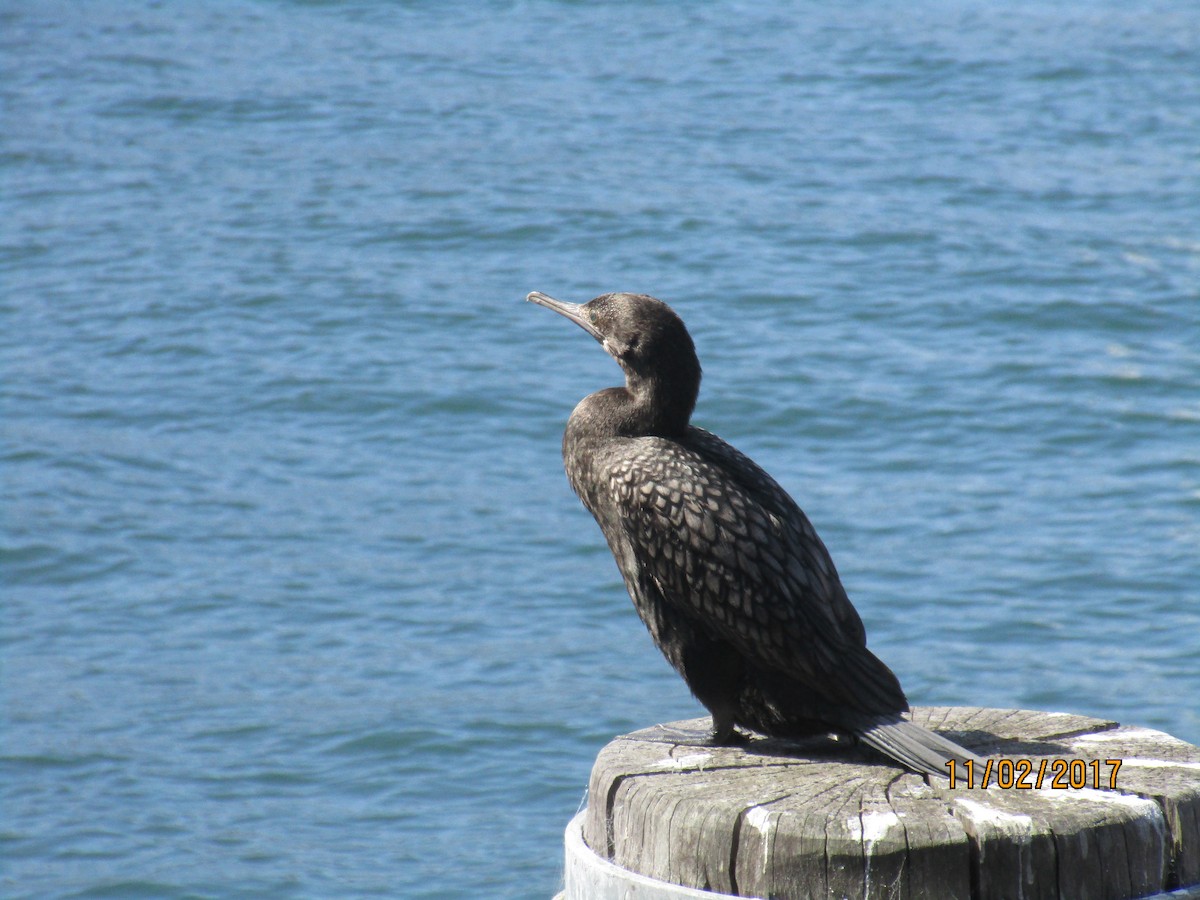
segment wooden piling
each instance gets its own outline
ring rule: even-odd
[[[617,738],[601,751],[592,771],[588,806],[569,830],[564,900],[659,900],[721,896],[773,898],[846,897],[881,898],[1139,898],[1196,884],[1185,896],[1200,897],[1200,748],[1153,730],[1070,714],[957,707],[915,708],[913,719],[992,760],[991,785],[981,789],[982,773],[958,770],[955,785],[905,772],[867,749],[825,738],[794,742],[761,738],[735,749],[708,746],[708,718],[669,723]]]

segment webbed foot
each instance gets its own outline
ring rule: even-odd
[[[749,743],[749,738],[741,732],[737,731],[732,721],[719,722],[714,716],[712,729],[710,733],[710,745],[718,747],[743,747]]]

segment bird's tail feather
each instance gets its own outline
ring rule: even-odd
[[[984,771],[983,761],[974,753],[900,715],[883,718],[877,718],[856,731],[857,736],[865,743],[915,772],[949,778],[951,773],[946,763],[954,759],[960,766],[969,760],[976,765],[976,772]]]

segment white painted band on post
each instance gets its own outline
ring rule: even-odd
[[[733,895],[710,892],[676,885],[643,876],[620,867],[594,853],[583,840],[582,829],[585,810],[577,814],[568,825],[565,834],[565,886],[561,897],[565,900],[719,900],[725,898],[737,900]]]

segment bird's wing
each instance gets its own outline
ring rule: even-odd
[[[649,573],[665,601],[738,649],[749,660],[836,695],[844,689],[862,699],[862,692],[884,695],[891,691],[872,670],[859,671],[866,655],[863,623],[846,595],[829,554],[803,512],[767,473],[715,436],[695,430],[687,445],[657,437],[631,438],[607,466],[618,518],[644,572]]]

